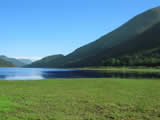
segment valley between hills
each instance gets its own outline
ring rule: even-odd
[[[56,79],[30,80],[32,81],[22,80],[16,80],[12,81],[6,80],[0,80],[0,120],[160,120],[160,89],[159,78],[113,78],[70,78],[66,79],[62,78]],[[48,56],[40,60],[33,62],[26,59],[21,60],[4,56],[0,56],[0,67],[21,67],[19,71],[23,69],[29,68],[29,72],[33,68],[63,68],[67,69],[95,70],[99,72],[104,72],[133,73],[139,74],[143,73],[148,74],[153,73],[160,74],[159,67],[160,69],[160,7],[156,7],[134,17],[115,30],[86,45],[79,48],[66,56],[62,54]]]

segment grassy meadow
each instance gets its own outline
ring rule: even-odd
[[[0,81],[0,120],[160,120],[160,81],[156,79],[148,80],[150,79],[123,79],[103,78],[99,79],[51,79],[36,81]]]
[[[85,70],[92,70],[101,71],[106,72],[104,71],[108,72],[112,72],[125,73],[133,73],[131,72],[138,73],[153,73],[160,74],[160,70],[158,66],[157,68],[155,67],[90,67],[86,68],[80,68],[78,69]]]

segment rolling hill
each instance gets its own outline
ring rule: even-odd
[[[41,61],[37,62],[39,63],[34,63],[28,66],[29,67],[77,67],[98,66],[111,65],[111,61],[114,63],[114,60],[122,62],[124,58],[128,61],[135,59],[143,60],[145,55],[146,51],[149,51],[158,50],[160,47],[160,7],[156,7],[136,16],[115,30],[107,34],[95,41],[79,48],[70,54],[56,59],[54,59],[45,64]],[[126,64],[118,64],[120,65],[129,65],[125,63]],[[157,54],[160,54],[160,53],[157,52]],[[135,64],[138,65],[140,64]]]
[[[45,67],[43,68],[47,67],[52,66],[52,61],[55,61],[59,59],[63,59],[64,57],[64,55],[60,54],[56,55],[54,55],[46,57],[42,59],[32,63],[32,64],[24,66],[26,67],[30,66],[31,67]]]

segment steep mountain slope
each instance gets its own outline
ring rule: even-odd
[[[15,67],[13,64],[0,58],[0,67]]]
[[[0,58],[11,63],[17,67],[20,67],[25,65],[26,64],[14,58],[10,58],[3,55],[1,55]]]
[[[70,54],[70,56],[81,57],[86,57],[86,56],[98,53],[104,50],[104,49],[111,48],[119,44],[124,41],[129,40],[138,35],[142,33],[150,28],[154,25],[158,23],[160,20],[160,7],[158,7],[147,11],[135,17],[117,29],[108,34],[93,42],[87,45],[81,47],[74,52]]]
[[[135,17],[117,29],[111,32],[97,40],[91,43],[81,47],[76,50],[70,54],[64,57],[54,60],[50,61],[50,63],[49,67],[76,67],[95,66],[106,65],[107,58],[108,59],[121,57],[127,55],[132,55],[146,50],[153,49],[159,46],[160,44],[160,7],[156,7],[156,8],[151,9]],[[40,65],[43,66],[43,64]]]
[[[155,50],[156,49],[157,51],[159,47],[160,49],[160,23],[156,24],[146,31],[141,34],[138,35],[133,38],[133,39],[123,42],[120,44],[114,47],[106,49],[103,51],[99,53],[92,56],[90,56],[77,62],[74,62],[70,64],[67,65],[71,67],[73,66],[77,67],[84,66],[99,66],[108,65],[105,63],[110,61],[106,60],[112,58],[117,58],[125,56],[138,56],[141,54],[142,56],[145,55],[146,52]],[[150,57],[149,55],[146,57],[150,58],[153,58],[152,52],[150,52]],[[134,59],[137,57],[132,57],[130,58]],[[160,54],[160,53],[157,52],[157,54]]]

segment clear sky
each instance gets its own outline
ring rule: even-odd
[[[12,57],[30,57],[34,58],[57,54],[67,54],[71,52],[77,48],[83,45],[93,41],[105,34],[113,30],[119,26],[127,21],[134,16],[146,10],[160,5],[160,0],[1,0],[0,3],[0,54]]]

